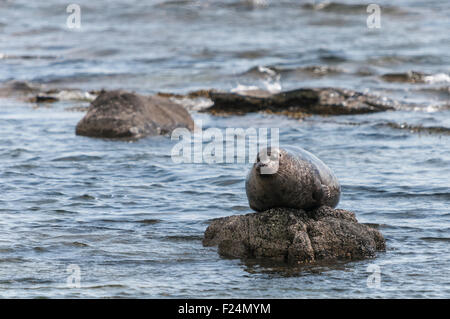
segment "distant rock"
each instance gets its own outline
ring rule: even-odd
[[[193,130],[194,123],[189,113],[180,105],[173,102],[169,98],[158,96],[152,96],[148,97],[115,89],[114,91],[102,91],[99,95],[91,104],[86,115],[77,125],[76,130],[76,134],[85,136],[105,138],[129,138],[133,139],[140,138],[151,135],[159,135],[170,134],[175,128],[184,127]]]
[[[42,86],[34,84],[24,81],[10,81],[3,84],[0,88],[0,97],[21,97],[28,96],[32,94],[36,94],[42,90]]]
[[[49,88],[42,84],[23,81],[9,81],[0,86],[0,97],[11,97],[34,103],[53,103],[59,101],[77,101],[90,102],[95,99],[99,92],[94,90],[90,91],[86,91],[69,88],[64,89],[62,88]]]
[[[400,73],[389,73],[382,75],[382,79],[383,79],[388,82],[395,82],[414,83],[424,83],[426,82],[426,78],[431,75],[420,72],[412,71],[408,71],[410,72]]]
[[[384,74],[382,77],[385,81],[390,82],[418,83],[436,84],[437,83],[450,83],[450,75],[446,73],[442,73],[430,74],[420,72],[412,71],[402,73],[392,73]]]
[[[263,111],[288,115],[294,117],[301,117],[306,114],[333,115],[359,114],[370,113],[392,110],[399,106],[399,103],[388,99],[372,95],[349,90],[334,88],[303,88],[274,94],[260,93],[251,92],[251,94],[241,93],[230,93],[210,91],[209,98],[215,103],[204,111],[217,115],[240,114],[245,114],[251,112],[258,112]]]
[[[323,206],[312,211],[307,211],[281,208],[271,209],[264,212],[247,214],[214,219],[205,232],[203,242],[203,246],[218,246],[218,251],[221,256],[234,258],[249,259],[267,259],[286,262],[290,264],[305,264],[320,261],[355,260],[374,256],[377,251],[383,251],[385,247],[385,240],[379,231],[366,225],[358,223],[353,212]]]

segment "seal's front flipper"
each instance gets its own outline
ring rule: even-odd
[[[313,199],[317,202],[317,204],[321,205],[329,199],[331,195],[331,193],[330,189],[327,185],[321,184],[319,188],[315,191],[314,191],[312,195]]]
[[[329,187],[329,186],[323,184],[322,185],[321,184],[322,190],[324,194],[324,199],[326,200],[330,199],[331,195],[331,191]]]

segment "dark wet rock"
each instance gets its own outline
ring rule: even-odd
[[[33,102],[40,103],[52,103],[58,101],[58,99],[52,96],[47,95],[43,95],[39,94],[33,100]]]
[[[286,112],[304,114],[334,115],[357,114],[371,113],[392,110],[398,107],[399,103],[388,99],[372,95],[349,90],[334,88],[305,88],[273,94],[266,94],[266,96],[243,93],[210,92],[209,95],[214,104],[204,111],[217,115],[238,114],[242,114],[253,112],[268,111],[274,113],[281,113]]]
[[[194,125],[193,121],[186,109],[167,98],[159,96],[152,96],[148,97],[115,89],[114,91],[102,91],[98,97],[92,102],[85,117],[77,124],[76,130],[76,134],[86,136],[108,138],[139,138],[151,135],[161,135],[168,134],[178,127],[183,127],[192,130]]]
[[[3,84],[0,88],[0,97],[11,97],[24,96],[38,93],[43,88],[39,85],[37,85],[29,82],[23,81],[10,81]]]
[[[272,209],[259,213],[253,213],[214,219],[204,233],[203,246],[218,246],[218,251],[221,256],[231,258],[254,259],[267,259],[286,262],[290,264],[303,264],[321,261],[354,260],[375,256],[375,252],[385,250],[385,240],[379,231],[366,225],[358,223],[353,212],[323,206],[317,209],[310,211],[280,208]]]
[[[382,75],[382,79],[389,82],[394,82],[413,83],[426,83],[425,78],[430,75],[421,72],[409,71],[410,72],[400,73],[390,73]]]
[[[49,88],[41,84],[22,81],[10,81],[0,86],[0,97],[11,97],[27,101],[33,103],[53,103],[59,101],[83,101],[90,102],[94,100],[99,93],[99,91],[88,91],[88,92],[76,89],[66,88],[67,89],[59,88]]]
[[[196,90],[198,91],[193,91],[187,94],[188,95],[170,93],[166,92],[159,92],[155,95],[161,96],[159,97],[174,98],[193,98],[191,99],[203,97],[204,98],[210,98],[210,93],[212,92],[216,92],[213,90]]]

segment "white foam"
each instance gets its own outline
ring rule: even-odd
[[[282,88],[280,80],[280,75],[278,75],[274,78],[269,78],[263,81],[266,90],[273,94],[281,92]]]
[[[249,91],[260,90],[260,88],[256,86],[251,86],[243,85],[239,83],[238,83],[237,87],[231,89],[231,92],[236,93],[244,92]]]
[[[424,81],[427,83],[433,84],[436,83],[450,83],[450,76],[447,74],[443,73],[439,73],[437,74],[426,76],[424,77]]]
[[[230,90],[234,93],[239,93],[249,91],[264,90],[269,92],[273,94],[281,92],[282,88],[280,80],[282,76],[275,71],[267,67],[263,66],[258,66],[258,71],[267,75],[262,81],[262,86],[250,85],[243,85],[238,83],[237,87]]]
[[[247,0],[247,3],[249,3],[255,7],[265,7],[269,5],[268,0]]]
[[[170,98],[172,101],[183,106],[184,107],[189,110],[199,111],[207,108],[213,105],[213,101],[207,98],[189,98],[186,97],[182,98]]]
[[[75,90],[76,91],[66,90],[62,90],[55,95],[58,99],[63,101],[68,100],[80,100],[93,101],[96,97],[96,95],[86,92]]]
[[[273,70],[267,67],[263,66],[258,66],[258,70],[259,72],[268,74],[269,76],[273,77],[277,76],[277,73]]]

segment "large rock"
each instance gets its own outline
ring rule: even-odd
[[[175,128],[182,127],[192,130],[194,123],[189,113],[180,105],[173,102],[167,98],[159,96],[152,96],[148,97],[119,90],[113,91],[102,91],[96,99],[91,104],[86,115],[78,124],[76,128],[76,134],[93,137],[112,138],[139,138],[151,135],[159,135],[170,134]]]
[[[392,110],[400,106],[398,102],[384,98],[354,91],[335,88],[304,88],[273,94],[255,94],[254,92],[246,93],[232,93],[218,92],[210,91],[209,96],[214,104],[204,111],[214,114],[222,115],[225,114],[243,114],[251,112],[267,111],[277,113],[298,117],[304,114],[334,115],[357,114],[371,113]]]
[[[214,219],[205,232],[203,242],[204,246],[218,246],[219,255],[226,257],[247,259],[252,258],[267,258],[290,263],[301,264],[319,261],[351,260],[374,256],[376,251],[385,250],[385,240],[379,231],[366,225],[358,223],[353,212],[323,206],[315,210],[308,211],[280,208],[268,210],[264,212]]]

